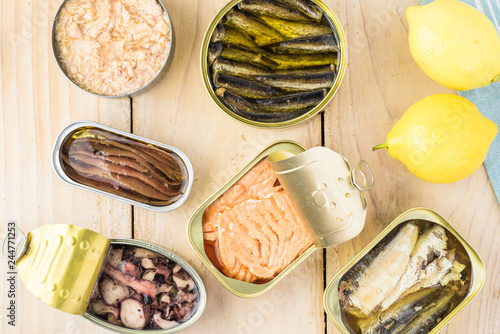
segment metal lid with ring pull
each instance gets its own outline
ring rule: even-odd
[[[78,315],[83,315],[87,308],[94,287],[96,283],[110,247],[111,241],[97,233],[87,229],[76,226],[63,224],[45,225],[32,231],[26,236],[16,227],[16,231],[20,234],[16,239],[16,252],[15,256],[16,264],[19,274],[29,291],[46,304],[65,312]],[[4,245],[7,239],[7,234],[2,242],[2,255],[5,256]],[[22,249],[18,251],[18,245],[24,242]]]
[[[288,194],[304,222],[317,247],[329,247],[350,240],[359,234],[364,226],[367,208],[367,204],[361,192],[374,187],[374,177],[367,163],[362,160],[352,169],[346,159],[337,153],[325,147],[316,147],[296,155],[283,151],[277,151],[270,154],[268,158],[281,183]]]

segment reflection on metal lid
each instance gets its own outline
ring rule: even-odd
[[[274,152],[268,158],[279,179],[308,228],[309,232],[317,247],[329,247],[350,240],[360,233],[364,225],[367,207],[366,202],[360,192],[369,189],[373,186],[373,177],[366,162],[362,161],[352,171],[346,159],[328,148],[322,147],[316,147],[296,155],[292,155],[287,152]],[[364,182],[362,186],[356,185],[354,173],[361,174]],[[368,179],[362,169],[363,165],[369,172],[370,178]]]

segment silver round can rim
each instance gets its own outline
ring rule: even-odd
[[[52,153],[52,166],[57,176],[64,182],[69,185],[91,192],[114,199],[158,213],[168,212],[178,208],[186,201],[190,193],[194,179],[193,175],[194,171],[191,162],[185,153],[175,147],[155,141],[130,133],[94,122],[90,121],[76,121],[68,125],[62,129],[56,138]],[[178,155],[183,162],[187,169],[188,176],[188,184],[184,194],[177,200],[173,203],[161,206],[157,206],[144,203],[95,188],[82,184],[71,179],[63,170],[59,159],[60,151],[63,142],[67,136],[77,129],[84,127],[93,127],[104,130],[126,137],[154,145],[173,152]]]
[[[173,25],[167,10],[166,9],[161,0],[155,0],[161,7],[166,16],[170,29],[169,36],[170,42],[167,51],[167,56],[160,69],[150,81],[140,88],[127,94],[117,95],[107,95],[95,93],[87,90],[81,87],[72,80],[63,68],[58,56],[57,45],[58,44],[55,37],[56,30],[56,26],[60,12],[68,0],[64,0],[59,7],[54,17],[51,30],[51,44],[53,56],[60,70],[67,79],[74,85],[83,91],[84,91],[95,96],[109,98],[119,98],[131,96],[140,92],[144,92],[147,88],[151,88],[162,78],[170,64],[172,58],[172,54],[174,50],[174,42]]]
[[[94,315],[87,312],[82,316],[96,325],[118,333],[135,334],[151,333],[154,334],[169,334],[176,333],[185,329],[190,326],[200,318],[206,306],[207,296],[205,287],[201,278],[190,264],[175,254],[163,248],[147,242],[139,240],[131,239],[111,238],[111,245],[123,245],[138,246],[158,253],[174,261],[187,271],[192,278],[196,285],[199,299],[197,308],[189,320],[180,324],[181,325],[168,329],[146,329],[138,330],[111,324],[101,319]]]

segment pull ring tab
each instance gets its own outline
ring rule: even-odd
[[[361,160],[360,160],[356,166],[352,169],[351,174],[351,181],[354,186],[360,191],[362,192],[371,189],[375,184],[375,182],[373,174],[370,168],[366,162],[367,161]],[[358,184],[358,182],[356,178],[358,173],[359,174],[360,174],[363,181],[362,185]],[[368,180],[363,170],[363,166],[369,174],[369,178]]]
[[[2,240],[1,249],[1,253],[2,257],[11,259],[15,261],[21,257],[25,252],[27,248],[28,243],[27,238],[21,230],[17,226],[14,221],[10,221],[7,226],[14,225],[13,227],[8,227],[5,235]],[[9,251],[12,249],[10,245],[12,237],[14,234],[14,244],[13,253]],[[23,246],[19,249],[20,244]]]

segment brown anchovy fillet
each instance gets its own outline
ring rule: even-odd
[[[220,72],[215,75],[214,82],[215,86],[218,87],[226,88],[239,95],[244,97],[257,99],[260,98],[265,98],[276,97],[284,94],[282,91],[271,86],[270,85],[257,82],[240,78],[229,76]]]
[[[120,184],[122,188],[127,188],[149,198],[167,201],[171,199],[172,197],[161,192],[149,184],[148,184],[137,178],[124,175],[107,171],[107,170],[87,164],[74,158],[69,158],[67,161],[68,165],[78,173],[100,177],[102,181],[111,180]]]
[[[301,110],[312,107],[318,104],[326,95],[326,90],[320,90],[292,94],[274,98],[254,100],[257,105],[259,109],[271,112],[287,112]]]
[[[174,159],[172,155],[150,146],[121,137],[116,137],[102,141],[96,141],[105,145],[117,147],[121,149],[129,151],[141,157],[153,165],[165,174],[165,175],[173,180],[177,180],[183,177],[181,164]],[[74,142],[85,141],[90,141],[89,137],[88,138],[76,139]],[[87,133],[93,134],[92,129]],[[161,157],[156,156],[161,154]]]
[[[124,159],[128,159],[127,162],[130,162],[130,167],[135,166],[137,170],[143,170],[144,167],[146,173],[149,173],[160,180],[165,180],[170,186],[177,186],[182,184],[182,179],[174,178],[170,175],[166,175],[163,173],[153,165],[137,154],[133,152],[116,147],[107,142],[105,143],[93,138],[84,140],[76,139],[71,145],[70,150],[76,152],[80,152],[84,150],[92,154],[93,156],[97,154],[108,160],[113,161],[117,158]],[[121,160],[124,164],[125,161]]]
[[[278,53],[305,54],[331,53],[339,51],[339,46],[334,36],[330,34],[325,35],[301,37],[288,40],[264,46],[266,50]]]
[[[99,154],[125,156],[134,159],[147,168],[158,178],[161,180],[165,180],[168,184],[174,186],[182,184],[182,175],[174,169],[170,168],[166,168],[160,169],[159,165],[155,161],[147,160],[148,156],[147,154],[140,152],[125,144],[113,141],[106,141],[90,138],[83,139],[78,139],[74,140],[71,146],[82,146],[91,145],[94,153],[101,152]]]
[[[258,109],[256,105],[240,96],[223,88],[216,89],[216,94],[222,102],[228,106],[234,113],[246,119],[264,123],[278,123],[287,121],[298,117],[305,113],[308,110],[302,110],[294,112],[267,112]]]
[[[274,1],[268,0],[244,0],[238,3],[238,8],[243,11],[249,12],[253,14],[258,17],[260,15],[267,15],[287,20],[294,21],[310,21],[310,18],[301,14],[298,10],[285,6],[280,5]]]
[[[298,75],[287,75],[279,74],[259,76],[255,76],[254,79],[269,85],[275,87],[288,91],[304,91],[322,89],[331,87],[332,84],[335,77],[335,72],[328,72],[326,73],[318,73]]]
[[[320,22],[323,16],[323,11],[317,6],[311,3],[310,1],[306,0],[279,0],[279,1],[288,5],[293,8],[295,8],[301,12],[302,13],[308,16],[317,22]]]
[[[129,167],[112,163],[102,160],[97,157],[91,157],[87,155],[79,154],[70,154],[70,159],[78,160],[87,165],[107,171],[111,174],[116,174],[120,178],[122,178],[122,175],[127,177],[139,179],[140,180],[154,189],[164,194],[172,197],[178,195],[178,189],[174,189],[170,188],[167,184],[160,181],[154,178],[148,176],[147,174],[139,172]],[[94,173],[88,172],[91,174],[98,174]]]

